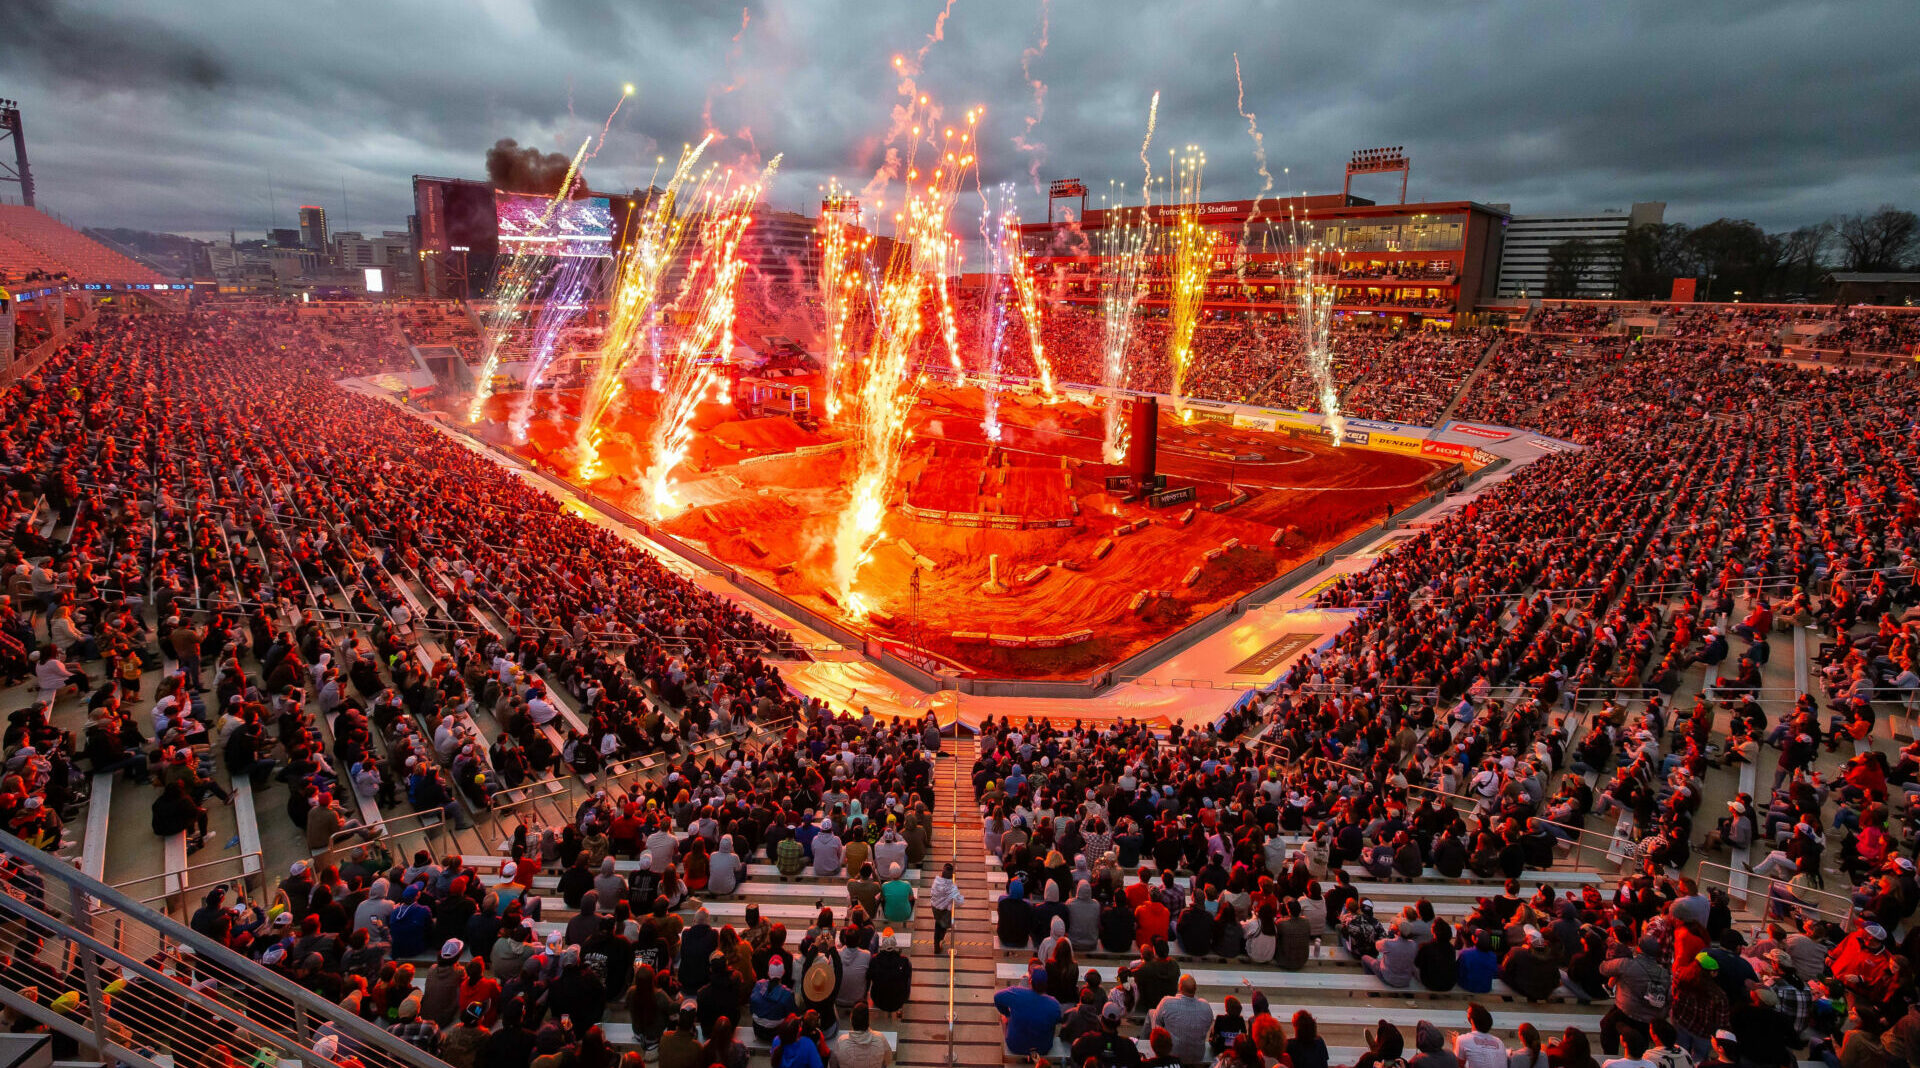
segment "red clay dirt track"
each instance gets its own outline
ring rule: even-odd
[[[1071,401],[1047,405],[1009,395],[1002,399],[1002,441],[993,446],[981,428],[983,396],[977,388],[923,388],[883,539],[855,586],[883,614],[862,628],[875,637],[915,647],[979,676],[1040,679],[1084,677],[1138,652],[1428,492],[1425,480],[1447,465],[1441,460],[1326,444],[1212,422],[1181,423],[1167,407],[1162,410],[1159,468],[1172,488],[1194,484],[1198,502],[1157,509],[1107,493],[1103,479],[1124,470],[1101,463],[1101,413]],[[659,526],[831,619],[843,614],[830,598],[833,536],[854,468],[855,445],[837,427],[810,433],[786,418],[739,419],[727,405],[701,408],[694,448],[676,475],[687,509]],[[656,398],[639,390],[602,440],[602,462],[615,476],[593,484],[594,491],[639,515],[650,514],[641,489]],[[510,444],[504,420],[518,393],[493,398],[484,437],[570,477],[578,395],[540,393],[526,446]],[[901,504],[942,511],[1072,519],[1074,526],[1019,530],[958,526],[915,518]],[[1004,647],[989,639],[1069,636],[1082,630],[1091,636],[1061,647]],[[994,554],[1008,593],[982,593]],[[923,562],[917,610],[911,595],[909,548]],[[1209,509],[1236,496],[1230,484],[1248,498],[1223,512]],[[844,447],[804,454],[793,450],[837,442]],[[1229,460],[1206,454],[1262,455],[1260,460]],[[1116,529],[1143,519],[1143,529],[1120,536]],[[1110,552],[1095,560],[1096,548],[1110,538]],[[1276,546],[1273,534],[1293,530]]]

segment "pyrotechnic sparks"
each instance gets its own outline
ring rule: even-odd
[[[850,316],[862,287],[861,268],[872,240],[861,225],[859,200],[843,192],[835,179],[829,184],[821,215],[821,256],[819,279],[826,330],[827,353],[823,375],[823,405],[826,422],[837,422],[844,406],[844,389],[852,371],[848,349]]]
[[[1124,224],[1109,223],[1099,234],[1101,257],[1109,276],[1109,285],[1102,300],[1103,338],[1102,390],[1105,402],[1104,413],[1103,457],[1108,464],[1119,464],[1128,451],[1127,428],[1119,400],[1120,391],[1126,388],[1127,356],[1132,340],[1137,305],[1145,290],[1147,254],[1156,241],[1156,229],[1149,211],[1144,208],[1139,213],[1127,215]],[[1106,214],[1109,221],[1120,216],[1111,210]]]
[[[550,273],[546,293],[535,322],[533,340],[527,359],[523,390],[510,416],[509,424],[512,440],[517,444],[526,444],[534,393],[540,386],[551,364],[562,333],[585,308],[586,291],[595,273],[593,268],[597,261],[584,257],[561,258]]]
[[[1334,444],[1338,446],[1344,443],[1345,421],[1340,408],[1332,370],[1331,327],[1332,310],[1336,295],[1336,285],[1315,285],[1316,262],[1325,251],[1318,241],[1310,241],[1303,246],[1297,246],[1293,264],[1298,291],[1300,335],[1307,364],[1318,388],[1321,409]],[[1334,253],[1333,270],[1338,271],[1338,255]]]
[[[949,230],[949,221],[962,176],[975,166],[973,134],[981,112],[968,111],[963,129],[947,128],[929,173],[920,171],[915,156],[932,133],[915,122],[905,163],[905,201],[894,217],[894,246],[874,310],[872,339],[856,401],[862,433],[849,500],[839,519],[834,541],[834,592],[843,610],[856,619],[865,616],[867,602],[853,588],[881,533],[905,445],[909,439],[908,415],[917,398],[920,380],[911,367],[915,346],[924,328],[923,304],[932,296],[950,347],[956,343],[950,305],[946,300],[947,275],[957,261],[959,242]],[[925,96],[916,99],[923,116],[934,111]]]
[[[530,243],[522,243],[496,274],[493,305],[483,318],[485,354],[468,415],[468,423],[478,422],[493,391],[493,380],[498,370],[501,348],[520,314],[522,304],[538,280],[546,258],[529,251]],[[535,232],[544,234],[561,204],[567,200],[580,165],[592,144],[589,136],[571,161],[560,187],[536,223]]]
[[[1172,368],[1172,392],[1176,406],[1182,405],[1191,358],[1192,337],[1199,322],[1216,234],[1201,221],[1199,209],[1202,194],[1205,157],[1197,147],[1189,146],[1176,167],[1171,194],[1175,217],[1170,238],[1171,274],[1169,354]]]
[[[980,192],[982,207],[980,233],[987,256],[987,285],[980,319],[982,336],[980,340],[983,362],[981,386],[983,399],[982,429],[989,441],[999,442],[1001,435],[999,412],[1002,386],[1003,357],[1008,317],[1006,273],[1008,269],[1005,231],[1013,210],[1013,192],[1010,184],[1002,183],[996,190],[997,209],[989,205],[983,188]]]
[[[691,189],[698,191],[711,176],[711,168],[697,175],[694,169],[712,137],[685,148],[664,190],[649,199],[634,226],[632,245],[619,269],[596,375],[583,401],[576,442],[579,478],[589,482],[604,476],[598,452],[602,431],[600,425],[610,407],[625,389],[623,375],[644,346],[650,327],[662,309],[661,284],[686,236],[690,219],[677,210],[677,201]]]
[[[1038,288],[1028,256],[1020,244],[1019,218],[1016,211],[1009,209],[1000,233],[1007,246],[1004,256],[1027,331],[1032,358],[1043,394],[1049,403],[1057,401],[1051,362],[1044,348],[1042,316]]]
[[[724,370],[732,354],[736,285],[746,265],[737,252],[751,220],[753,207],[781,161],[777,155],[756,180],[730,184],[719,191],[708,191],[700,213],[700,249],[688,269],[677,304],[687,316],[674,356],[660,410],[654,424],[653,461],[647,475],[649,504],[655,518],[666,519],[682,508],[673,489],[672,472],[688,455],[697,408],[712,395],[724,400],[726,382]]]

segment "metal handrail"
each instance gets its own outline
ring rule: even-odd
[[[63,940],[78,960],[78,986],[84,998],[76,1012],[61,1013],[19,996],[21,976],[0,977],[0,1001],[104,1056],[147,1068],[158,1068],[148,1043],[168,1030],[198,1029],[192,1041],[226,1041],[251,1055],[254,1046],[266,1047],[276,1060],[296,1059],[304,1068],[334,1068],[333,1062],[312,1050],[319,1027],[334,1032],[373,1068],[446,1068],[445,1063],[176,921],[1,830],[0,849],[39,880],[24,895],[0,894],[0,914],[45,938]],[[147,1024],[160,1024],[141,1036],[141,1049],[128,1049],[116,1040],[105,1010],[104,988],[114,973],[142,984],[179,1012],[178,1020],[137,1019],[130,1024],[138,1033]],[[198,976],[218,976],[219,985],[188,986],[188,976],[165,973],[151,955],[173,948]],[[92,932],[101,915],[123,932],[130,927],[148,933],[141,945],[129,948]],[[137,1011],[140,1002],[129,1001],[124,1008]]]
[[[367,831],[412,819],[423,820],[428,817],[437,817],[436,822],[408,829],[380,835],[374,840],[383,841],[405,834],[446,827],[448,822],[442,809],[435,808],[407,812],[372,823],[341,828],[330,836],[329,846],[349,838],[363,834]]]
[[[262,851],[254,850],[233,855],[220,857],[194,864],[190,864],[178,869],[171,869],[148,875],[139,876],[109,885],[116,890],[142,883],[179,877],[185,873],[218,865],[238,862],[243,863],[248,858],[262,859]],[[252,877],[243,872],[242,878]]]
[[[1842,924],[1849,924],[1859,911],[1849,896],[1818,888],[1789,888],[1799,908],[1837,919]],[[1770,886],[1788,881],[1719,863],[1704,860],[1699,863],[1699,881],[1708,885],[1719,886],[1727,890],[1730,897],[1738,896],[1744,905],[1754,896],[1750,889],[1734,887],[1732,877],[1736,875],[1766,881]],[[1845,903],[1845,911],[1837,911],[1804,901],[1801,896],[1803,892],[1841,900]],[[1725,879],[1715,880],[1705,874],[1708,869],[1718,869],[1728,873]],[[1771,901],[1771,892],[1761,895],[1766,900]]]
[[[1541,816],[1533,816],[1528,818],[1567,831],[1570,837],[1562,839],[1575,848],[1601,853],[1617,866],[1636,848],[1638,843],[1606,832],[1570,825]],[[1460,801],[1466,802],[1471,810],[1477,813],[1480,800],[1466,795],[1455,794],[1422,784],[1410,782],[1406,785],[1409,790],[1418,790],[1448,799],[1449,803]],[[1327,758],[1321,757],[1315,759],[1330,765],[1343,768],[1365,777],[1367,773],[1357,767]],[[1583,840],[1589,837],[1601,839],[1620,848],[1621,856],[1615,859],[1613,848],[1602,850],[1596,845]]]

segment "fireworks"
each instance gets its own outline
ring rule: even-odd
[[[987,255],[987,287],[980,321],[982,329],[981,348],[985,356],[981,386],[983,395],[983,431],[990,441],[998,442],[1000,438],[999,406],[1002,381],[1002,368],[1007,322],[1005,273],[1008,269],[1007,254],[1010,246],[1007,237],[1008,228],[1014,219],[1013,190],[1010,183],[1004,183],[996,189],[997,209],[989,206],[983,189],[980,232]]]
[[[1110,281],[1102,299],[1102,389],[1105,400],[1103,447],[1104,458],[1108,464],[1119,464],[1125,457],[1128,447],[1126,422],[1123,418],[1118,394],[1126,387],[1127,355],[1132,342],[1136,308],[1145,290],[1147,254],[1155,243],[1157,230],[1146,208],[1122,225],[1109,224],[1100,234],[1101,254]]]
[[[1199,208],[1202,192],[1205,155],[1190,145],[1176,168],[1172,192],[1175,220],[1168,238],[1172,247],[1169,352],[1172,368],[1172,392],[1177,406],[1185,395],[1186,376],[1190,366],[1192,338],[1200,317],[1216,235],[1200,219]]]
[[[711,134],[699,144],[685,148],[664,190],[650,197],[634,227],[633,243],[619,269],[596,375],[583,402],[577,438],[578,474],[583,481],[593,481],[605,475],[599,460],[600,424],[624,388],[623,375],[651,335],[650,327],[663,309],[661,285],[687,234],[691,220],[677,211],[677,201],[690,190],[701,190],[712,175],[711,168],[696,175],[695,166],[712,139]]]
[[[839,519],[834,540],[834,592],[849,617],[864,618],[867,602],[854,590],[858,575],[879,538],[909,433],[907,417],[917,398],[920,380],[912,370],[913,353],[924,327],[924,306],[930,299],[951,352],[957,350],[957,331],[946,292],[948,274],[958,261],[958,243],[948,226],[962,176],[975,166],[973,134],[980,112],[968,111],[963,129],[946,128],[930,171],[923,173],[915,159],[923,145],[932,142],[931,133],[920,125],[933,113],[925,96],[916,97],[916,119],[905,161],[906,201],[894,216],[895,242],[874,309],[872,338],[855,401],[862,431],[849,500]]]
[[[837,422],[843,409],[843,382],[850,374],[848,346],[851,313],[862,285],[861,269],[872,240],[861,227],[859,202],[841,191],[836,180],[829,185],[821,216],[821,257],[819,276],[827,347],[822,390],[825,421]]]
[[[1033,361],[1044,394],[1049,403],[1057,400],[1051,363],[1044,349],[1042,317],[1038,289],[1028,257],[1019,242],[1019,220],[1016,212],[1009,211],[1001,231],[1002,237],[1008,246],[1004,255],[1026,327]]]
[[[1326,251],[1317,241],[1310,241],[1294,256],[1294,263],[1299,305],[1299,327],[1307,364],[1318,388],[1321,408],[1334,444],[1338,446],[1344,442],[1345,421],[1340,411],[1339,400],[1332,373],[1331,320],[1336,291],[1335,285],[1314,285],[1315,264]],[[1332,259],[1337,272],[1338,257],[1336,252]]]
[[[552,361],[561,333],[584,309],[584,295],[595,272],[590,266],[595,261],[582,257],[561,258],[550,273],[545,297],[535,322],[533,343],[528,355],[523,391],[510,417],[509,424],[512,439],[517,444],[527,443],[527,429],[531,419],[533,393],[539,388]]]
[[[725,397],[724,367],[732,352],[736,285],[746,265],[737,252],[751,220],[751,211],[781,160],[777,155],[755,181],[726,185],[720,192],[708,191],[701,215],[699,251],[687,272],[678,304],[687,314],[687,323],[679,338],[654,431],[653,462],[647,474],[650,506],[656,519],[666,519],[681,509],[670,478],[675,467],[686,458],[691,442],[694,414],[711,392]]]
[[[520,313],[520,307],[540,279],[545,257],[527,251],[529,245],[523,244],[509,258],[496,277],[493,306],[484,319],[485,358],[468,413],[468,423],[478,422],[492,393],[492,383],[500,362],[500,350]],[[587,138],[571,161],[561,185],[536,224],[536,232],[543,232],[552,221],[560,205],[567,199],[582,161],[592,144],[592,138]]]

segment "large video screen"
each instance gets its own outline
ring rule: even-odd
[[[610,200],[604,196],[565,200],[555,207],[548,197],[496,193],[499,247],[502,253],[526,252],[554,257],[611,257],[613,253],[613,218]]]

